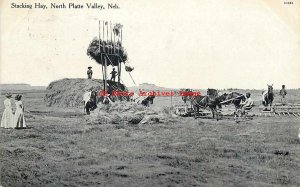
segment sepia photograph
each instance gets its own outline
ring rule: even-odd
[[[166,186],[300,186],[300,0],[189,0],[183,1],[173,0],[0,0],[0,187],[61,187],[102,186],[147,187]]]

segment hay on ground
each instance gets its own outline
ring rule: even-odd
[[[86,121],[90,124],[94,125],[111,123],[116,124],[120,123],[137,124],[143,124],[162,123],[175,122],[179,117],[170,113],[166,113],[164,109],[156,111],[147,107],[142,106],[132,102],[117,102],[112,104],[99,106],[97,110],[93,111],[91,114],[86,116]]]

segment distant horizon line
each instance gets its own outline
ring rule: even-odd
[[[173,88],[161,86],[153,83],[148,83],[144,82],[137,85],[127,86],[126,86],[127,88],[138,87],[144,84],[155,85],[153,86],[161,87],[165,89],[193,89],[204,90],[209,89],[207,88],[181,88],[183,87],[177,88],[173,87]],[[212,88],[220,90],[257,90],[268,89],[266,88],[233,88],[235,87],[229,88],[220,88],[208,87],[211,88]],[[46,85],[33,85],[29,83],[24,83],[25,82],[21,83],[0,83],[0,85],[28,85],[34,87],[44,87],[46,88],[50,83]],[[300,89],[300,87],[298,88],[287,88],[287,90],[295,90]],[[273,88],[276,90],[280,90],[280,88]],[[97,80],[103,80],[101,79],[94,79]]]

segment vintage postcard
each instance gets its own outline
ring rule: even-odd
[[[25,186],[300,186],[300,45],[300,0],[294,0],[121,0],[0,0],[0,121],[0,187]]]

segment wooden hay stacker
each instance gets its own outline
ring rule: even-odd
[[[99,64],[101,65],[102,69],[103,81],[104,87],[103,91],[111,96],[104,96],[104,98],[112,97],[109,99],[118,100],[126,100],[130,99],[126,96],[113,96],[112,93],[114,91],[127,91],[125,85],[120,83],[121,77],[122,63],[126,63],[128,58],[127,53],[125,49],[122,44],[122,25],[118,23],[114,24],[111,22],[101,20],[103,21],[99,21],[99,34],[98,39],[94,38],[90,44],[87,51],[87,55],[93,59]],[[107,69],[108,66],[117,67],[117,81],[108,80],[108,76]],[[134,81],[130,73],[134,68],[125,66],[125,69],[129,74],[132,80]]]

